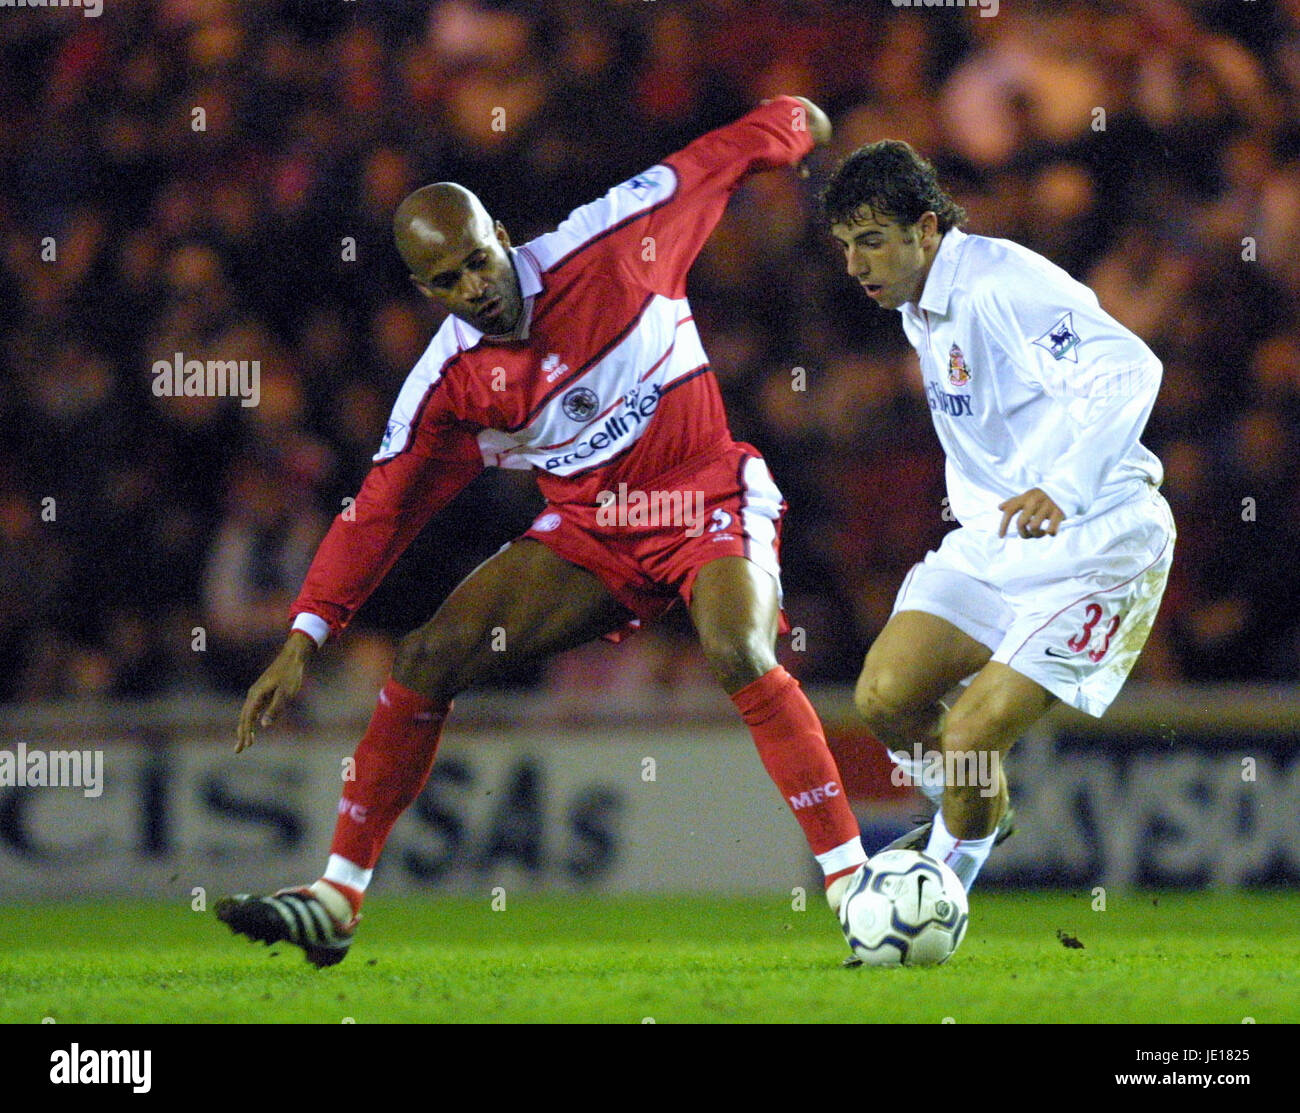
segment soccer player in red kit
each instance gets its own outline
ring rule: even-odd
[[[775,659],[781,599],[777,553],[783,499],[758,452],[734,441],[685,294],[686,275],[737,186],[752,172],[800,163],[831,131],[824,113],[803,98],[777,97],[573,212],[557,229],[515,249],[473,193],[449,182],[426,186],[405,198],[394,217],[396,244],[417,288],[449,313],[396,400],[378,455],[349,513],[339,515],[324,538],[293,608],[293,628],[280,654],[248,692],[239,723],[237,750],[241,752],[299,690],[307,662],[329,636],[338,635],[413,538],[485,466],[532,468],[548,505],[526,533],[479,567],[449,595],[430,621],[404,638],[355,758],[356,778],[345,785],[326,871],[317,883],[264,896],[225,897],[216,912],[233,930],[256,940],[294,943],[319,967],[339,962],[349,948],[366,888],[392,825],[425,786],[453,697],[515,666],[652,619],[684,599],[709,665],[749,727],[766,770],[791,808],[824,872],[831,908],[866,855],[821,725],[804,692]],[[632,493],[678,511],[671,524],[633,525],[611,503]]]

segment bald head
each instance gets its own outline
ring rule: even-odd
[[[492,219],[476,195],[457,183],[443,182],[425,186],[411,193],[401,202],[394,216],[394,234],[398,250],[410,271],[417,276],[423,275],[430,263],[438,259],[449,245],[467,237],[490,238],[494,232]]]
[[[476,195],[457,183],[445,182],[424,186],[404,198],[394,216],[394,238],[399,252],[418,288],[453,314],[487,334],[512,333],[522,310],[522,295],[508,252],[509,238],[500,222],[494,222]]]

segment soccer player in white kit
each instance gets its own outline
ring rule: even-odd
[[[952,866],[968,890],[991,850],[1012,828],[1002,756],[1058,699],[1098,718],[1115,698],[1147,638],[1167,581],[1176,536],[1172,516],[1159,490],[1161,462],[1138,442],[1158,392],[1163,367],[1145,343],[1102,310],[1094,293],[1051,262],[1014,242],[964,233],[964,211],[943,192],[932,167],[905,142],[885,140],[862,147],[837,167],[822,196],[833,237],[843,249],[848,272],[878,305],[899,311],[905,333],[918,354],[927,399],[946,460],[948,504],[959,526],[908,572],[890,619],[868,652],[855,692],[856,705],[894,758],[939,808],[933,820],[892,845],[921,849]],[[948,782],[938,787],[917,765],[938,769],[940,754]],[[949,707],[944,697],[963,686]]]

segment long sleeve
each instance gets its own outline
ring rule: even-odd
[[[806,108],[792,97],[777,97],[730,124],[703,135],[678,152],[614,188],[602,197],[572,211],[554,232],[539,237],[527,246],[544,272],[556,273],[580,254],[596,250],[623,281],[638,289],[676,299],[685,298],[686,274],[724,213],[729,197],[748,174],[762,170],[793,165],[808,154],[814,145],[807,127]]]
[[[1104,312],[1091,292],[1075,284],[1067,301],[1049,280],[1038,285],[1020,284],[1013,294],[997,283],[987,283],[979,309],[997,322],[998,343],[1013,348],[1005,354],[1025,384],[1039,388],[1058,403],[1062,427],[1045,430],[1057,444],[1067,445],[1048,464],[1038,485],[1070,518],[1087,512],[1106,483],[1138,448],[1140,437],[1154,405],[1162,377],[1162,364],[1140,339]]]
[[[324,641],[321,623],[303,622],[301,616],[314,616],[326,625],[330,634],[340,633],[424,526],[484,468],[482,456],[474,432],[467,427],[427,415],[406,449],[375,464],[365,478],[354,505],[339,513],[319,546],[291,612],[296,627],[307,630],[319,642]]]
[[[758,171],[794,165],[809,154],[814,145],[807,124],[805,108],[792,97],[782,96],[763,104],[731,124],[707,133],[663,161],[676,175],[676,188],[670,200],[650,211],[639,234],[652,240],[653,257],[646,259],[650,290],[675,298],[685,296],[686,275],[724,212],[730,196],[748,175]]]

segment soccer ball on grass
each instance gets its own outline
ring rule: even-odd
[[[864,964],[880,966],[936,965],[945,961],[956,951],[966,932],[969,908],[966,890],[950,867],[920,852],[909,850],[886,850],[867,861],[853,877],[840,907],[839,917],[851,950]]]

